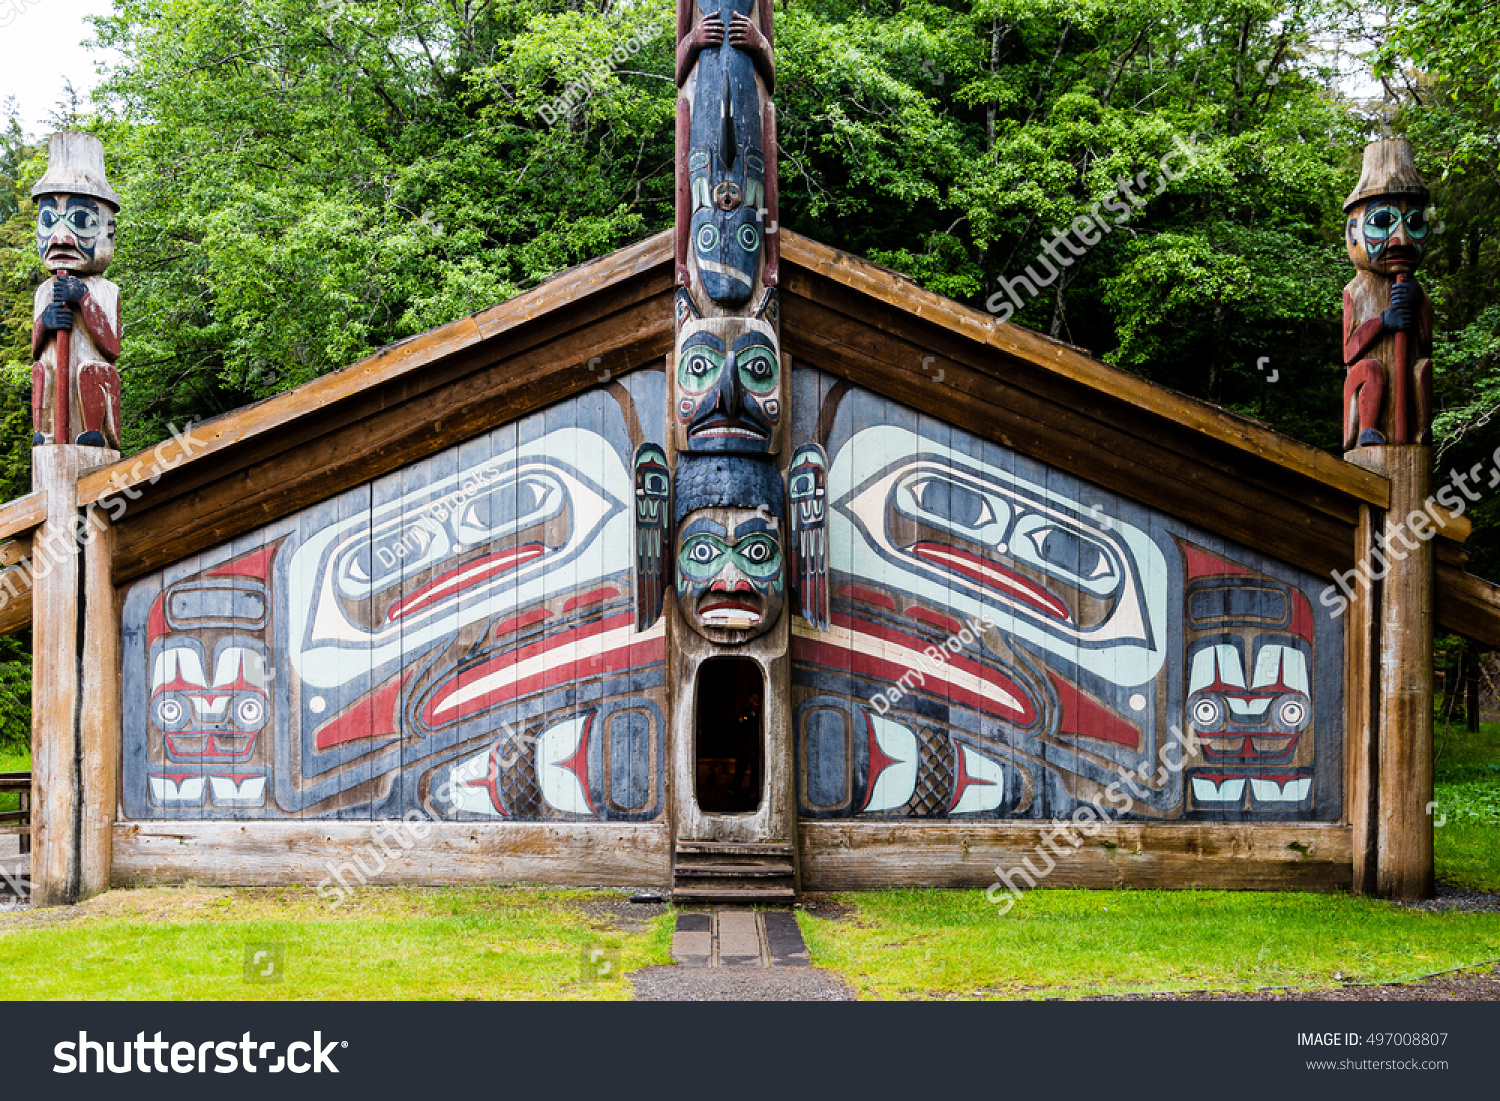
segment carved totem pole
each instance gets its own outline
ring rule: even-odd
[[[1408,142],[1399,139],[1374,142],[1365,148],[1361,178],[1346,202],[1346,248],[1357,273],[1343,290],[1343,357],[1348,370],[1344,391],[1345,448],[1429,443],[1432,412],[1431,358],[1432,310],[1430,301],[1413,275],[1423,258],[1430,227],[1427,219],[1428,191],[1417,172]]]
[[[1372,142],[1365,148],[1360,180],[1346,202],[1346,246],[1357,275],[1343,290],[1343,359],[1347,369],[1342,412],[1347,459],[1388,478],[1391,498],[1382,523],[1374,510],[1358,530],[1361,575],[1368,578],[1350,628],[1357,646],[1369,657],[1364,666],[1371,690],[1350,732],[1355,748],[1353,819],[1355,890],[1393,898],[1430,898],[1433,888],[1432,660],[1434,637],[1434,554],[1427,512],[1431,477],[1432,361],[1432,305],[1413,275],[1423,258],[1429,234],[1428,195],[1405,139]]]
[[[779,330],[776,159],[772,0],[678,0],[676,169],[675,348],[668,375],[667,448],[645,443],[636,453],[637,626],[644,631],[661,617],[668,589],[674,596],[667,614],[672,664],[674,782],[679,838],[722,841],[791,840],[793,817],[789,698],[789,596],[800,596],[799,609],[814,627],[827,624],[824,492],[827,460],[816,446],[799,449],[793,473],[790,517],[781,463],[789,411],[788,374],[781,360]],[[717,724],[734,722],[735,700],[712,697],[727,681],[702,675],[706,666],[735,659],[759,685],[758,703],[748,709],[760,731],[763,765],[757,806],[730,814],[703,809],[697,796],[697,742]]]
[[[121,351],[121,319],[118,287],[103,275],[114,256],[118,197],[106,179],[101,140],[87,133],[65,132],[52,135],[48,171],[30,192],[38,207],[37,248],[50,277],[37,291],[34,303],[32,390],[33,446],[64,443],[119,449],[120,382],[115,363]]]

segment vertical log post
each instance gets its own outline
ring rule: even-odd
[[[1363,667],[1375,678],[1373,727],[1375,740],[1372,785],[1374,796],[1374,881],[1360,873],[1361,806],[1350,807],[1356,830],[1356,888],[1388,898],[1415,899],[1432,897],[1434,887],[1433,750],[1434,542],[1419,535],[1430,523],[1419,519],[1430,492],[1431,448],[1423,445],[1361,447],[1345,457],[1391,480],[1391,503],[1374,546],[1366,548],[1366,567],[1379,582],[1367,599],[1377,620],[1373,633],[1378,650]],[[1364,614],[1356,604],[1352,610],[1358,624]],[[1350,743],[1357,762],[1362,747]]]
[[[119,458],[111,449],[62,445],[33,449],[33,488],[47,494],[46,519],[33,540],[33,846],[31,870],[33,904],[40,906],[68,905],[108,887],[111,826],[115,813],[115,764],[119,730],[118,647],[111,562],[112,535],[102,510],[79,511],[77,504],[78,472]]]

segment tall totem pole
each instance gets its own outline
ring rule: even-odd
[[[1344,206],[1346,246],[1357,273],[1343,290],[1343,356],[1346,369],[1342,414],[1347,459],[1389,478],[1392,498],[1383,520],[1361,524],[1361,554],[1372,580],[1354,609],[1355,648],[1370,655],[1365,667],[1375,682],[1365,697],[1370,751],[1356,751],[1356,792],[1370,795],[1354,807],[1356,889],[1399,898],[1430,897],[1433,887],[1432,665],[1434,634],[1433,547],[1423,508],[1430,492],[1432,395],[1431,362],[1433,307],[1413,275],[1423,258],[1429,233],[1427,192],[1405,139],[1370,142],[1364,151],[1361,176]],[[1351,731],[1356,745],[1363,731]]]
[[[35,547],[47,549],[48,569],[32,572],[33,673],[32,900],[37,906],[70,903],[108,887],[118,741],[118,621],[112,572],[113,534],[103,509],[78,510],[77,484],[80,471],[119,459],[121,317],[118,287],[103,275],[113,257],[119,199],[106,178],[101,140],[87,133],[63,132],[51,136],[48,169],[30,193],[37,205],[37,248],[49,276],[35,294],[32,347],[33,487],[46,500],[46,518],[32,540]]]
[[[789,595],[800,595],[799,610],[817,626],[827,622],[823,497],[827,460],[816,446],[799,449],[794,462],[790,517],[782,468],[790,390],[779,339],[776,149],[772,0],[677,0],[675,343],[669,373],[666,448],[648,442],[637,452],[637,626],[644,631],[665,612],[668,618],[676,831],[681,839],[728,841],[791,840],[794,821],[789,707]],[[704,806],[699,794],[698,743],[727,723],[761,739],[760,775],[743,777],[743,787],[760,795],[732,814]]]
[[[50,277],[38,288],[34,302],[32,390],[33,446],[62,443],[119,449],[120,381],[115,365],[121,349],[121,319],[118,287],[103,275],[115,252],[115,220],[120,201],[106,179],[101,141],[91,134],[64,132],[51,136],[48,171],[30,192],[38,207],[37,248]]]

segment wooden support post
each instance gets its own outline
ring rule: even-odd
[[[1374,894],[1376,878],[1376,843],[1378,831],[1377,787],[1379,738],[1379,637],[1381,581],[1365,574],[1366,585],[1353,580],[1356,597],[1349,606],[1346,628],[1346,650],[1347,674],[1345,738],[1348,765],[1347,814],[1352,829],[1353,893]],[[1364,504],[1360,509],[1354,544],[1356,563],[1368,563],[1374,536],[1383,518],[1383,513]]]
[[[46,494],[46,517],[33,542],[33,849],[31,871],[33,904],[40,906],[70,904],[108,886],[110,830],[115,811],[114,758],[117,754],[119,715],[118,664],[109,530],[101,509],[80,513],[76,503],[79,471],[118,459],[117,452],[103,448],[56,445],[33,449],[33,487]]]
[[[1391,482],[1391,504],[1375,546],[1367,550],[1369,574],[1379,579],[1374,640],[1378,648],[1364,666],[1379,678],[1374,694],[1376,743],[1373,783],[1375,797],[1374,883],[1363,882],[1356,848],[1356,885],[1383,897],[1407,899],[1430,898],[1434,891],[1433,744],[1434,549],[1432,540],[1421,536],[1433,526],[1423,510],[1430,491],[1431,448],[1423,445],[1365,447],[1349,454],[1351,460],[1386,476]],[[1351,818],[1359,831],[1359,808],[1351,807]]]

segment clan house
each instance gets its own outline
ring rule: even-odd
[[[790,901],[799,891],[892,885],[987,888],[1014,868],[1051,869],[1048,885],[1315,889],[1419,898],[1432,890],[1432,641],[1438,627],[1500,647],[1500,592],[1465,571],[1463,500],[1431,498],[1430,307],[1418,281],[1427,193],[1403,141],[1372,143],[1346,206],[1352,279],[1344,295],[1345,401],[1343,458],[1127,374],[796,233],[779,222],[772,6],[738,0],[712,15],[678,2],[675,226],[506,301],[123,459],[119,452],[120,289],[105,277],[117,233],[130,233],[96,138],[54,134],[47,173],[33,191],[47,281],[38,292],[33,337],[34,493],[0,507],[0,534],[10,538],[3,630],[34,630],[33,900],[61,904],[124,883],[292,884],[497,882],[652,887],[689,900]],[[1421,535],[1393,554],[1395,527]]]

